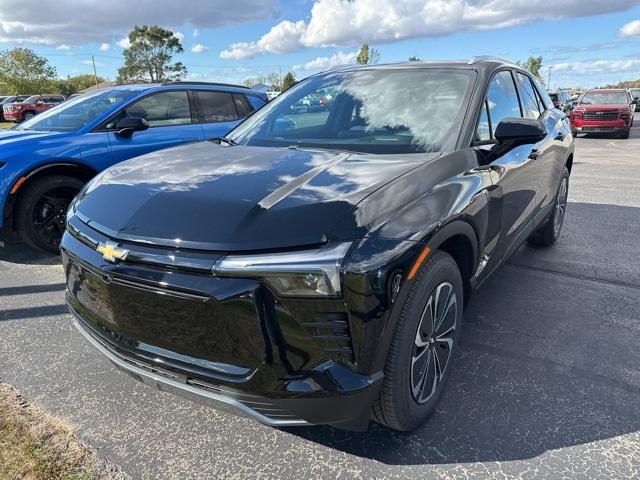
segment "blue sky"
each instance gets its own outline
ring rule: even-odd
[[[403,61],[414,55],[424,59],[465,59],[477,54],[490,54],[517,61],[536,54],[544,57],[544,76],[546,81],[550,65],[552,87],[594,86],[621,80],[640,78],[640,2],[631,0],[394,0],[235,0],[231,9],[228,1],[137,0],[135,4],[121,0],[92,6],[80,0],[59,0],[45,3],[22,0],[0,0],[0,49],[26,45],[48,58],[61,76],[92,72],[91,55],[95,56],[98,74],[113,79],[122,63],[123,39],[134,23],[158,24],[178,33],[186,50],[180,59],[188,67],[190,79],[238,82],[258,74],[293,71],[299,79],[331,65],[352,62],[359,45],[365,40],[379,50],[382,62]]]

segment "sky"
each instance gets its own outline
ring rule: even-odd
[[[359,47],[365,41],[380,51],[380,63],[404,62],[412,55],[424,60],[468,59],[476,55],[494,55],[513,61],[522,61],[533,55],[543,55],[543,78],[551,80],[551,88],[589,87],[640,78],[640,0],[233,0],[101,0],[0,0],[0,50],[24,45],[49,59],[60,77],[92,72],[91,55],[95,58],[98,75],[113,80],[123,62],[122,52],[127,45],[127,34],[135,24],[156,24],[173,31],[183,44],[184,53],[178,58],[187,66],[190,80],[240,82],[260,74],[293,72],[298,79],[337,65],[353,63]]]

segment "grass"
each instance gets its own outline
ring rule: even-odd
[[[113,480],[125,478],[120,474],[112,474],[108,472],[109,468],[99,462],[94,453],[76,439],[69,424],[44,412],[37,407],[29,404],[10,386],[0,383],[0,479],[7,480],[27,479],[32,480]]]

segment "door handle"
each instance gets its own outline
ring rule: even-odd
[[[540,149],[536,148],[533,148],[530,153],[528,157],[529,159],[534,160],[538,159],[538,158],[541,153]]]

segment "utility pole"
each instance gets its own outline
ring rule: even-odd
[[[96,89],[98,89],[98,80],[96,68],[94,56],[92,54],[92,61],[94,73],[95,82],[96,86]]]
[[[551,74],[552,67],[550,66],[549,65],[548,79],[547,88],[550,88],[550,84]]]

